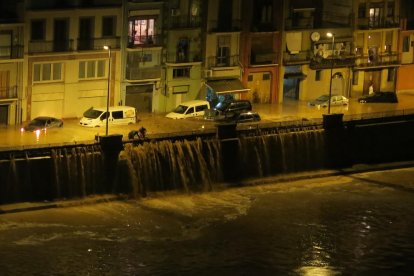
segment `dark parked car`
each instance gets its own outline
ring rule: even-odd
[[[398,103],[398,99],[396,93],[392,92],[376,92],[370,95],[364,96],[358,99],[358,102],[361,103]]]
[[[260,115],[256,112],[250,111],[246,111],[248,112],[237,113],[233,113],[233,115],[221,116],[220,115],[216,116],[214,120],[219,123],[239,123],[256,122],[261,120],[261,119]]]
[[[25,126],[20,130],[25,131],[30,131],[45,130],[49,128],[62,127],[64,122],[60,119],[52,117],[42,116],[44,117],[37,117],[32,120]]]
[[[223,113],[239,113],[252,110],[252,106],[249,100],[234,100],[232,101],[228,101],[220,102],[220,103],[216,105],[215,109],[220,111]]]

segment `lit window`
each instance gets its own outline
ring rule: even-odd
[[[106,60],[91,60],[87,61],[80,61],[79,64],[79,79],[89,79],[104,78],[106,75]]]
[[[62,63],[45,63],[43,64],[34,64],[33,69],[33,82],[40,82],[57,81],[61,81],[62,79]]]

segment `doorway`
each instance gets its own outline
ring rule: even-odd
[[[126,87],[126,94],[125,105],[135,107],[138,111],[139,112],[152,112],[152,98],[154,85],[152,84],[145,84],[141,85],[131,85]]]
[[[8,125],[8,113],[9,109],[8,107],[10,106],[6,105],[0,105],[0,125]]]
[[[365,71],[364,75],[363,94],[364,95],[368,95],[369,93],[369,88],[372,84],[373,88],[373,92],[378,92],[380,91],[381,77],[381,70],[372,70],[370,71]]]
[[[68,20],[66,19],[55,19],[54,24],[54,33],[53,46],[53,50],[59,52],[63,51],[67,51],[69,50],[68,29]]]

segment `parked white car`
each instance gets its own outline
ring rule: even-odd
[[[187,118],[203,116],[205,111],[206,110],[210,108],[210,105],[208,101],[202,100],[194,100],[190,101],[184,102],[179,105],[171,112],[166,115],[167,118],[176,119],[183,119]]]
[[[118,106],[114,107],[109,107],[109,111],[108,124],[115,125],[123,125],[132,124],[136,123],[137,117],[137,112],[134,107],[126,106]],[[91,108],[84,112],[83,117],[80,121],[80,126],[91,127],[98,127],[106,125],[107,111],[107,107],[101,107],[99,108]]]
[[[323,95],[308,103],[309,106],[312,107],[320,108],[320,107],[324,108],[328,107],[329,103],[329,95]],[[330,105],[333,106],[343,106],[348,105],[349,101],[350,100],[341,95],[331,95],[331,100]]]

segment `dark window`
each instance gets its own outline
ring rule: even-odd
[[[265,80],[270,80],[270,74],[269,73],[265,73],[264,75],[263,73],[262,79]]]
[[[207,105],[199,105],[201,106],[196,106],[196,112],[199,112],[204,110],[207,109]]]
[[[190,114],[194,113],[194,107],[189,108],[186,112],[186,114]]]
[[[103,17],[102,22],[102,36],[115,36],[115,17],[111,16],[109,17]]]
[[[403,39],[403,52],[409,52],[410,50],[410,36],[404,36]]]
[[[366,3],[361,3],[359,4],[358,13],[358,17],[361,18],[365,18],[366,14]]]
[[[190,67],[182,67],[184,68],[179,68],[173,69],[173,78],[177,78],[190,77]]]
[[[354,85],[358,85],[358,78],[359,74],[358,71],[354,71],[356,72],[353,72],[352,80],[352,84]]]
[[[33,20],[31,23],[31,40],[44,40],[45,38],[45,20]]]
[[[249,82],[253,81],[253,75],[248,75],[248,80]]]
[[[315,73],[315,81],[320,81],[321,79],[321,70],[316,70]]]
[[[389,68],[387,72],[387,81],[390,82],[394,81],[395,72],[395,68]]]
[[[112,113],[112,117],[115,119],[122,119],[123,117],[123,111],[113,111]]]

